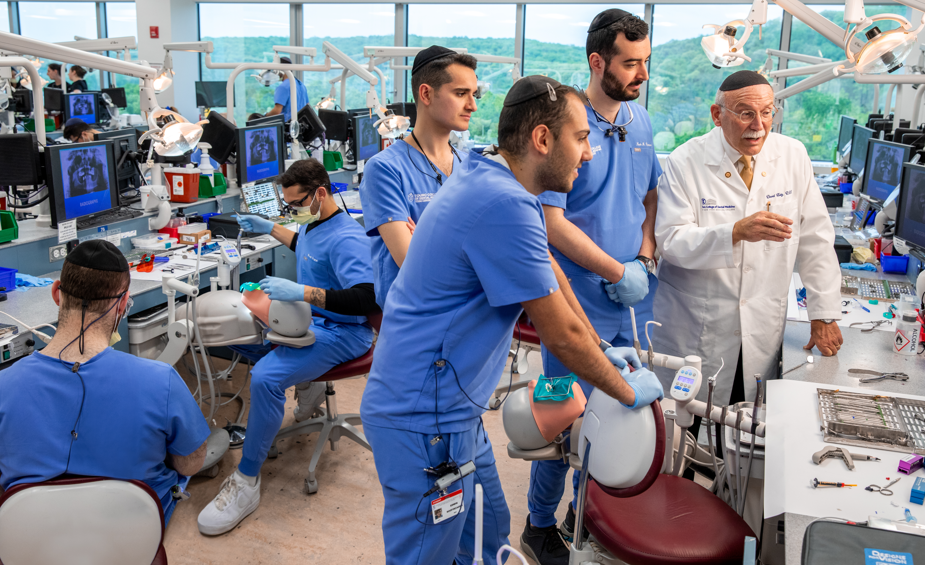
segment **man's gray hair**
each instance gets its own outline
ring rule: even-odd
[[[726,95],[725,91],[718,90],[715,97],[715,102],[714,102],[716,105],[725,106],[725,101]]]

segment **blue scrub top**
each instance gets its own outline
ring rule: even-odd
[[[514,326],[523,309],[520,303],[552,294],[559,288],[548,257],[545,221],[539,200],[525,190],[506,167],[487,158],[471,154],[467,173],[451,178],[432,200],[417,226],[404,263],[387,297],[383,324],[361,406],[363,423],[426,434],[441,432],[453,433],[471,429],[479,420],[503,370]],[[442,368],[434,364],[441,359],[447,361]]]
[[[188,387],[174,369],[165,363],[144,359],[108,348],[79,366],[79,372],[85,384],[86,396],[77,429],[78,437],[72,442],[71,432],[80,409],[82,390],[80,380],[71,370],[72,365],[36,352],[0,373],[0,485],[5,489],[20,483],[35,483],[55,478],[67,470],[70,474],[142,480],[156,492],[166,513],[173,503],[170,489],[180,481],[178,473],[165,465],[167,453],[185,457],[198,449],[209,436],[210,430]]]
[[[593,156],[592,160],[583,164],[569,194],[546,192],[538,197],[543,204],[565,209],[565,217],[591,238],[602,250],[621,263],[632,261],[638,256],[642,241],[642,225],[646,217],[643,201],[649,191],[655,189],[662,171],[655,154],[650,117],[643,107],[633,102],[623,102],[614,123],[622,124],[629,120],[629,106],[632,106],[633,121],[627,128],[626,142],[620,142],[618,136],[607,137],[596,125],[596,119],[591,109],[585,106],[590,128],[589,141]],[[590,272],[572,262],[554,247],[549,246],[566,275],[586,276]]]
[[[301,226],[295,250],[299,266],[297,283],[323,289],[344,290],[363,283],[373,283],[373,274],[369,264],[370,250],[369,240],[359,223],[348,214],[339,210],[320,224],[313,227],[312,224]],[[349,316],[337,314],[312,305],[313,315],[326,318],[337,323],[363,324],[367,321],[366,316]]]
[[[283,106],[283,114],[288,122],[291,118],[291,112],[289,79],[287,78],[280,83],[276,88],[274,94],[274,103]],[[297,103],[297,107],[296,112],[309,103],[309,98],[307,90],[302,82],[296,79]]]
[[[372,239],[372,261],[377,305],[384,309],[387,295],[398,273],[399,269],[379,233],[378,226],[394,221],[406,221],[409,216],[416,224],[427,206],[441,187],[435,179],[435,175],[423,154],[403,140],[399,140],[366,162],[362,181],[359,189],[367,233]],[[451,176],[443,179],[444,186],[461,171],[466,168],[469,160],[469,152],[461,152],[458,159],[454,158]]]

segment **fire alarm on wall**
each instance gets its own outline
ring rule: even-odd
[[[149,28],[150,34],[150,38],[155,39],[159,38],[159,26],[150,26]]]

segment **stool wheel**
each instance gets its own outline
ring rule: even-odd
[[[492,397],[489,402],[489,407],[493,410],[497,409],[501,404],[501,399],[497,397]]]
[[[310,495],[308,494],[313,494],[317,493],[318,489],[318,485],[317,480],[312,480],[305,478],[303,486],[303,494]]]
[[[274,459],[278,457],[279,453],[278,449],[277,449],[276,445],[272,445],[269,450],[268,453],[267,457],[270,459]]]

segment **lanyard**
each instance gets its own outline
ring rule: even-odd
[[[595,110],[589,98],[586,93],[585,95],[588,105],[594,114],[597,122],[595,125],[600,131],[605,132],[606,137],[612,137],[615,131],[618,135],[619,142],[625,142],[627,133],[626,126],[630,125],[633,121],[634,117],[631,106],[626,105],[627,110],[629,111],[630,117],[626,123],[621,125],[615,125]],[[607,129],[601,128],[597,123],[599,123],[604,122],[611,127]]]
[[[425,159],[435,174],[437,176],[431,178],[435,179],[438,185],[442,186],[443,177],[441,173],[430,160],[425,151],[421,143],[417,139],[413,131],[412,130],[411,136],[417,145]],[[461,159],[453,146],[450,143],[450,148],[457,160],[461,163]],[[418,169],[424,176],[429,176],[425,172]],[[410,159],[410,151],[409,153],[409,161]]]

